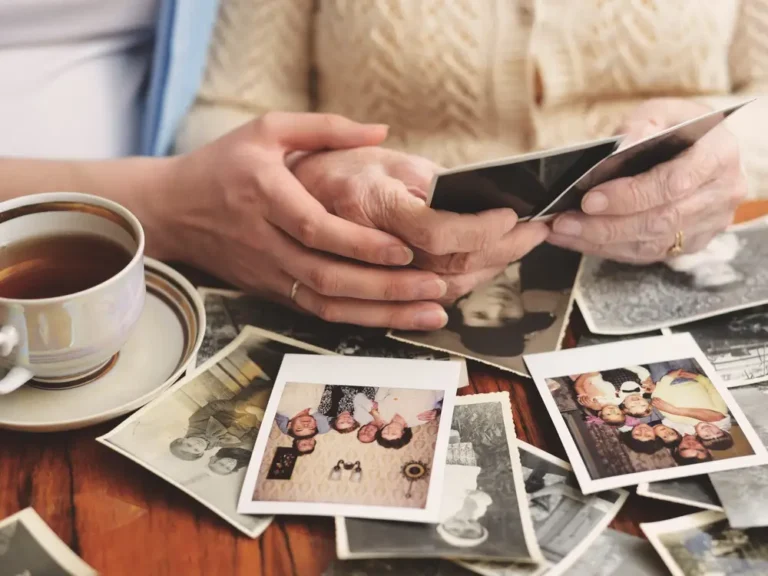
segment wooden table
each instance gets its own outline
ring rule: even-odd
[[[94,439],[116,426],[117,421],[85,430],[52,434],[32,434],[0,431],[0,519],[31,505],[71,548],[104,576],[200,576],[220,575],[311,576],[320,575],[334,557],[334,532],[331,518],[279,518],[255,541],[241,535],[217,516],[180,491],[133,462],[97,443]],[[517,437],[563,458],[565,454],[537,391],[530,381],[471,362],[471,384],[462,394],[509,391]],[[642,537],[638,523],[666,519],[695,511],[684,506],[648,499],[632,494],[611,527]],[[745,204],[738,213],[738,221],[768,213],[768,201]],[[576,312],[568,345],[573,344],[573,333],[581,330],[581,321]]]

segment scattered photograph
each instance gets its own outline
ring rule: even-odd
[[[583,492],[587,494],[606,489],[698,475],[768,463],[768,454],[758,436],[730,393],[689,334],[676,334],[526,356],[526,362],[563,443]]]
[[[511,264],[495,278],[460,299],[447,309],[449,320],[445,328],[430,332],[392,331],[389,336],[397,340],[469,358],[526,376],[528,375],[523,358],[524,354],[557,350],[561,345],[572,306],[572,291],[581,255],[545,243],[536,248],[520,261]]]
[[[424,560],[412,559],[378,559],[374,560],[334,560],[327,569],[323,572],[323,576],[384,576],[388,575],[397,576],[473,576],[472,572],[448,560],[428,559]]]
[[[602,335],[594,334],[585,329],[576,340],[576,347],[593,346],[626,340],[630,340],[647,337],[662,335],[662,331],[656,331],[635,335],[618,335],[620,336]]]
[[[616,516],[629,494],[623,490],[612,490],[588,496],[583,494],[568,463],[522,441],[518,441],[526,493],[537,540],[546,561],[548,576],[569,573],[571,567]],[[497,575],[499,570],[508,570],[500,574],[526,574],[538,572],[535,568],[518,564],[505,566],[491,563]],[[475,569],[479,565],[462,561],[462,565]]]
[[[320,354],[319,349],[249,326],[232,342],[197,370],[98,440],[105,445],[136,462],[190,495],[247,535],[255,538],[264,531],[272,519],[239,514],[236,509],[238,497],[245,473],[283,356],[287,353]]]
[[[735,471],[725,471],[710,474],[710,479],[721,503],[730,525],[735,528],[747,528],[768,526],[768,464]],[[735,389],[731,391],[734,398],[752,424],[763,444],[768,446],[768,386],[760,385]]]
[[[206,288],[198,288],[199,292],[203,298],[207,317],[205,336],[198,355],[198,365],[202,364],[233,340],[247,326],[255,326],[336,354],[345,355],[443,360],[450,358],[447,353],[429,350],[387,338],[385,330],[325,322],[316,317],[301,313],[273,302],[266,301],[254,296],[235,291]]]
[[[672,502],[706,510],[723,511],[719,498],[708,476],[704,475],[665,481],[638,484],[636,491],[638,495],[654,499]],[[730,474],[730,471],[723,474]]]
[[[619,263],[590,256],[584,257],[575,292],[578,303],[590,332],[602,334],[633,334],[684,324],[768,303],[768,267],[762,265],[768,257],[768,226],[738,226],[716,236],[706,248],[694,254],[685,254],[654,265],[640,266]]]
[[[33,508],[27,508],[0,521],[0,574],[10,576],[97,576],[97,572],[76,555],[55,533],[36,512]]]
[[[723,380],[729,388],[761,382],[768,379],[768,306],[760,306],[670,328],[669,333],[686,332],[691,334]]]
[[[489,558],[538,563],[543,561],[531,521],[517,446],[508,392],[462,396],[456,399],[450,433],[439,524],[408,524],[373,520],[336,518],[337,556],[341,559],[391,557]]]
[[[768,528],[756,528],[744,530],[732,528],[724,514],[712,511],[706,511],[661,522],[640,524],[641,528],[662,559],[673,576],[705,576],[724,575],[763,576],[768,573]]]
[[[287,355],[283,361],[243,485],[237,511],[248,514],[293,514],[358,517],[434,523],[439,521],[444,472],[456,390],[466,370],[464,361],[439,362],[401,359]]]

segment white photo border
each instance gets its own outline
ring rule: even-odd
[[[308,356],[297,354],[286,354],[275,382],[246,474],[237,508],[238,513],[325,516],[342,516],[431,523],[437,523],[439,519],[445,463],[457,387],[463,378],[464,361],[452,359],[441,362],[422,360],[343,356]],[[444,392],[443,402],[425,507],[421,509],[397,507],[308,502],[262,501],[253,499],[258,477],[279,403],[288,382],[294,383],[359,386],[362,381],[368,386],[412,389],[439,390]]]
[[[669,336],[657,336],[564,350],[556,352],[527,355],[525,359],[534,381],[562,442],[583,493],[590,494],[610,489],[637,485],[641,483],[686,477],[720,471],[749,467],[768,463],[768,453],[746,417],[720,379],[713,367],[690,334],[682,333]],[[722,397],[734,418],[742,430],[754,454],[692,465],[626,474],[609,478],[593,479],[586,468],[583,459],[547,385],[546,379],[642,364],[649,364],[682,359],[695,359]]]

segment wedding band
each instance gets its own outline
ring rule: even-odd
[[[683,252],[684,236],[684,232],[681,230],[676,233],[675,237],[675,241],[672,247],[669,249],[668,254],[671,256],[675,256],[679,255]]]
[[[291,290],[290,295],[290,299],[295,302],[295,299],[300,283],[297,279],[293,284]]]

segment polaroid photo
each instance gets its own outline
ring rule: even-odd
[[[768,227],[764,226],[734,227],[717,236],[699,253],[682,255],[653,265],[641,266],[620,263],[589,256],[583,258],[575,289],[577,302],[590,332],[607,335],[633,334],[686,324],[768,303],[768,268],[763,264],[768,258]]]
[[[768,573],[768,529],[760,528],[744,530],[736,529],[730,526],[725,515],[714,511],[705,511],[664,521],[640,524],[641,528],[673,576],[701,576],[741,574],[747,576],[761,576]]]
[[[443,360],[451,358],[448,354],[394,341],[386,337],[386,330],[326,322],[318,318],[241,292],[208,288],[198,288],[203,299],[207,318],[205,334],[198,356],[198,365],[202,364],[233,340],[247,326],[256,326],[268,331],[299,341],[329,352],[344,355]]]
[[[391,331],[390,337],[399,341],[479,361],[527,377],[528,373],[522,356],[526,354],[557,350],[562,345],[573,304],[573,287],[579,266],[580,255],[545,243],[536,248],[521,260],[511,264],[497,276],[459,299],[446,310],[449,319],[445,328],[433,332]]]
[[[97,576],[97,572],[74,553],[56,534],[37,513],[33,508],[27,508],[0,521],[0,574],[12,576]]]
[[[712,472],[709,476],[731,526],[735,528],[747,528],[768,526],[768,464],[735,471]],[[731,392],[736,402],[742,409],[764,445],[768,446],[768,386],[760,385],[734,389]]]
[[[405,557],[427,558],[431,557],[497,559],[534,563],[544,561],[537,542],[525,492],[525,488],[516,441],[508,392],[458,396],[454,408],[444,477],[440,524],[408,524],[373,520],[336,518],[336,541],[338,559]]]
[[[417,522],[439,523],[444,472],[457,386],[465,375],[465,362],[457,360],[442,362],[403,359],[292,355],[283,360],[246,475],[237,510],[244,514],[316,515],[373,518]],[[332,422],[323,415],[323,400],[330,397]],[[300,458],[288,459],[290,447],[296,445]]]
[[[588,494],[603,490],[764,464],[768,463],[768,453],[750,423],[691,336],[687,334],[676,334],[526,356],[528,367],[559,435],[583,492]]]
[[[688,478],[646,483],[642,483],[637,486],[637,494],[644,497],[676,503],[702,509],[722,512],[723,508],[708,476],[703,475]]]
[[[550,576],[571,573],[572,566],[606,528],[622,507],[629,494],[624,490],[610,490],[592,495],[583,494],[569,464],[529,444],[518,441],[527,497],[537,540],[546,561],[546,574]],[[494,567],[496,575],[502,570],[501,574],[526,574],[538,572],[535,568],[517,563],[510,565],[467,562],[462,560],[461,564],[471,569]]]
[[[725,383],[729,388],[748,385],[768,380],[768,305],[764,305],[665,329],[665,333],[676,333],[687,332],[691,334]]]
[[[267,527],[272,519],[239,514],[235,508],[245,473],[272,389],[284,355],[288,353],[322,354],[327,352],[257,328],[246,327],[237,338],[194,372],[102,437],[98,441],[136,462],[188,494],[250,537],[257,538]]]
[[[658,555],[647,540],[611,529],[605,528],[572,565],[564,573],[576,576],[666,576],[668,572]],[[523,565],[510,565],[474,562],[466,567],[483,576],[528,576],[551,575],[546,566],[538,569]]]

